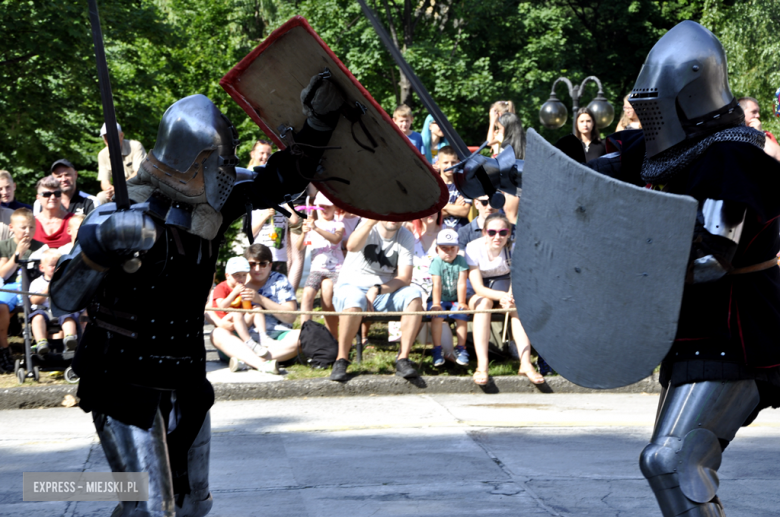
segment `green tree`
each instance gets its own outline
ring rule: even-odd
[[[780,32],[780,2],[773,0],[748,0],[730,5],[722,0],[708,0],[702,23],[716,34],[726,49],[729,71],[729,80],[732,91],[737,97],[748,96],[756,98],[760,102],[762,123],[765,129],[780,136],[780,121],[774,114],[775,93],[780,86],[780,43],[777,37]]]
[[[47,172],[50,164],[56,159],[66,157],[82,170],[94,170],[97,152],[104,145],[98,133],[102,120],[102,111],[98,88],[93,46],[86,5],[83,0],[3,0],[0,4],[0,27],[4,35],[0,47],[0,122],[4,130],[0,133],[0,159],[3,167],[11,170],[21,187],[20,195],[30,199],[30,186]],[[171,35],[152,2],[141,0],[130,2],[115,0],[101,2],[100,10],[109,66],[112,75],[117,117],[132,135],[148,133],[152,123],[146,109],[162,96],[165,103],[169,97],[159,90],[159,77],[171,71],[163,50]],[[156,48],[154,58],[147,52],[148,48]]]

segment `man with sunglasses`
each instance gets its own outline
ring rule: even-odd
[[[483,237],[482,230],[485,220],[490,214],[498,212],[498,210],[490,206],[488,196],[483,196],[473,200],[479,215],[470,223],[462,227],[458,231],[458,237],[460,249],[459,254],[463,255],[468,243]],[[514,225],[513,227],[513,235],[514,233]]]
[[[88,215],[94,208],[100,204],[96,197],[79,190],[77,186],[78,173],[73,164],[66,159],[59,159],[53,163],[50,169],[51,174],[60,182],[61,196],[61,203],[63,207],[68,213]],[[33,211],[36,216],[40,213],[42,207],[40,201],[36,200]]]

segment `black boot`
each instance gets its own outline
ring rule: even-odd
[[[9,346],[4,348],[0,348],[0,370],[3,373],[14,373],[14,362]]]

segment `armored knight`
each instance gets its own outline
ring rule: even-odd
[[[209,409],[214,402],[214,390],[207,380],[203,328],[203,310],[211,286],[220,244],[229,225],[248,210],[276,206],[305,189],[338,122],[341,93],[330,81],[315,77],[302,94],[308,119],[295,138],[297,146],[275,153],[259,172],[236,168],[238,135],[230,121],[204,95],[194,95],[175,102],[162,116],[155,147],[149,154],[137,176],[128,182],[128,195],[134,203],[129,210],[117,210],[113,203],[101,206],[83,222],[74,252],[61,263],[50,285],[54,306],[69,312],[87,308],[90,320],[72,366],[81,378],[78,393],[81,409],[91,413],[106,456],[114,472],[149,472],[149,501],[120,503],[113,516],[203,516],[210,511],[212,504],[208,480],[210,437]]]
[[[780,247],[780,203],[776,194],[780,188],[780,171],[777,163],[763,152],[764,134],[743,125],[744,115],[729,87],[725,51],[715,35],[692,20],[678,24],[657,42],[649,54],[629,98],[642,123],[646,151],[640,173],[641,181],[654,189],[694,197],[698,202],[698,213],[676,338],[661,367],[663,390],[651,443],[643,450],[639,462],[665,516],[724,516],[724,509],[716,494],[722,452],[740,427],[751,422],[763,408],[780,405],[780,346],[776,332],[780,325],[780,276],[776,256]]]

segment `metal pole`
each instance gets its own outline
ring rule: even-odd
[[[119,210],[129,208],[129,203],[118,133],[112,93],[105,55],[102,32],[96,0],[88,0],[89,14],[92,30],[99,84],[107,133],[106,134],[108,145],[115,194],[114,199]]]

